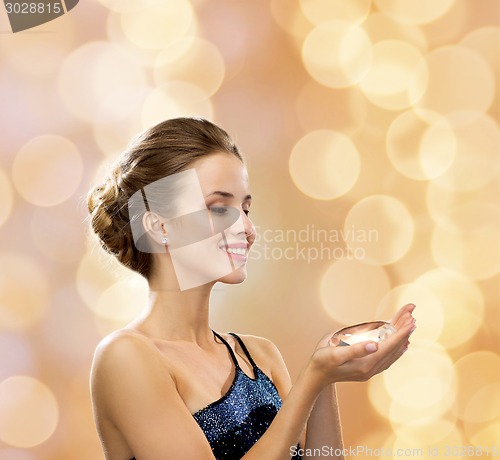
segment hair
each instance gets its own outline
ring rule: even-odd
[[[125,266],[139,273],[149,280],[152,271],[153,261],[152,254],[138,249],[133,238],[131,222],[142,218],[142,215],[129,215],[128,201],[134,193],[152,183],[173,174],[186,170],[195,160],[217,152],[224,152],[234,155],[244,163],[243,157],[225,130],[206,120],[197,118],[177,118],[164,121],[142,133],[128,148],[101,183],[94,187],[88,194],[88,208],[91,218],[91,227],[99,239],[101,245],[108,253],[112,254]]]

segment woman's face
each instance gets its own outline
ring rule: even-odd
[[[233,284],[242,282],[246,277],[246,267],[248,252],[255,238],[255,228],[248,217],[251,201],[247,171],[242,162],[234,155],[223,152],[212,154],[197,160],[191,165],[191,169],[185,172],[176,203],[177,217],[166,221],[164,227],[169,241],[168,249],[181,291],[216,281]]]

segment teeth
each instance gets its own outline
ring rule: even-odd
[[[242,248],[223,248],[224,250],[230,254],[245,255],[246,253],[246,249]]]

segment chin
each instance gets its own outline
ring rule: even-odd
[[[243,282],[247,278],[247,274],[246,267],[241,267],[226,275],[218,279],[217,281],[227,284],[239,284]]]

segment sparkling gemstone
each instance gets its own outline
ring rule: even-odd
[[[369,341],[380,342],[386,339],[391,335],[396,332],[395,328],[387,322],[381,321],[371,322],[363,323],[347,327],[340,330],[335,333],[330,340],[331,344],[337,346],[347,346],[362,342]]]

